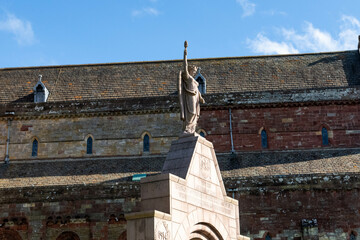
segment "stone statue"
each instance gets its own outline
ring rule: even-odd
[[[198,83],[193,77],[196,73],[198,67],[192,66],[188,66],[187,59],[187,48],[188,44],[186,40],[184,44],[185,49],[184,52],[183,71],[180,71],[179,75],[178,84],[179,97],[180,107],[180,118],[183,122],[183,134],[191,134],[195,133],[197,123],[200,113],[200,103],[205,103],[198,88]]]

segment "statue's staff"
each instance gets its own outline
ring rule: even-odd
[[[180,111],[180,118],[183,122],[185,119],[185,113],[183,97],[182,79],[182,71],[179,72],[178,81],[178,88]],[[184,48],[184,59],[185,73],[187,69],[187,51],[188,43],[186,40],[184,43],[185,50]]]

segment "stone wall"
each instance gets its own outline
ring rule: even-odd
[[[284,108],[280,107],[268,108],[238,109],[232,109],[232,130],[234,146],[234,151],[243,151],[264,150],[261,146],[261,129],[266,130],[268,137],[268,150],[303,149],[309,149],[327,147],[360,147],[360,104],[356,105],[330,105],[320,106],[290,107]],[[206,138],[213,143],[217,152],[227,152],[231,151],[231,146],[229,110],[206,111],[202,111],[199,127],[205,130],[207,134]],[[329,146],[323,146],[321,131],[323,127],[327,128],[329,139]]]
[[[178,133],[176,129],[182,128],[178,120],[178,114],[172,113],[165,113],[163,114],[131,115],[110,116],[43,119],[15,120],[11,121],[10,138],[10,146],[9,150],[10,160],[19,159],[27,159],[31,158],[32,148],[32,142],[35,138],[39,141],[38,152],[38,159],[45,158],[83,157],[89,156],[86,152],[86,140],[88,136],[93,136],[93,152],[92,156],[118,156],[139,155],[143,154],[143,134],[148,133],[150,137],[150,154],[162,154],[168,151],[171,142]],[[5,149],[7,133],[7,122],[1,122],[0,131],[1,135],[0,139],[1,143],[0,148],[1,156],[5,158]]]
[[[178,113],[174,112],[162,112],[158,113],[82,117],[18,119],[12,120],[10,132],[10,146],[9,151],[10,159],[31,159],[32,140],[36,137],[39,142],[38,158],[86,157],[86,138],[91,135],[94,139],[93,156],[114,156],[143,155],[143,149],[142,135],[147,132],[150,136],[150,154],[163,154],[168,152],[171,142],[178,137],[181,126]],[[327,147],[360,147],[360,104],[346,105],[334,105],[287,107],[275,107],[242,109],[232,108],[232,132],[235,151],[247,151],[262,150],[260,133],[262,129],[266,130],[268,137],[268,150],[303,149],[309,149]],[[199,120],[199,129],[205,130],[207,139],[213,142],[216,152],[231,152],[231,145],[229,109],[204,109]],[[4,159],[7,133],[7,123],[4,118],[0,123],[0,154]],[[329,146],[323,146],[321,131],[323,127],[328,128]]]
[[[360,193],[360,178],[358,174],[335,174],[333,175],[312,175],[278,176],[226,179],[225,182],[229,195],[239,200],[241,229],[241,233],[245,235],[250,236],[254,239],[264,239],[267,234],[271,236],[273,240],[311,239],[330,240],[328,239],[347,240],[352,231],[356,236],[360,231],[360,202],[358,201]]]
[[[38,240],[40,239],[53,240],[57,239],[62,233],[75,234],[83,240],[90,239],[108,239],[114,240],[123,239],[124,233],[126,229],[126,221],[123,214],[138,210],[139,194],[139,188],[138,184],[116,184],[112,184],[85,186],[66,186],[26,188],[8,189],[1,190],[0,207],[0,237],[2,232],[9,233],[18,233],[23,240],[29,239]]]
[[[358,174],[314,174],[312,175],[276,176],[260,177],[242,177],[224,178],[225,187],[229,196],[239,200],[241,234],[258,240],[264,239],[268,233],[273,240],[314,239],[328,240],[332,239],[341,240],[346,240],[351,232],[357,235],[360,231],[360,210],[359,195],[360,179]],[[0,232],[14,232],[19,234],[22,239],[56,239],[62,232],[72,232],[76,234],[82,239],[120,239],[126,228],[126,222],[123,218],[123,214],[140,210],[140,187],[137,182],[115,182],[103,184],[16,188],[0,190]],[[302,220],[313,220],[316,219],[316,224],[303,225]]]

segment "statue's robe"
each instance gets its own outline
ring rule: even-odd
[[[181,114],[181,118],[184,122],[183,130],[191,133],[195,132],[196,125],[200,114],[200,93],[198,89],[198,83],[192,76],[186,77],[187,75],[179,73],[179,95]]]

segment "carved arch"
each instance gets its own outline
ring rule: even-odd
[[[121,235],[119,236],[118,240],[127,240],[127,231],[125,231],[127,230],[123,231]]]
[[[180,239],[201,240],[221,240],[228,239],[229,235],[224,224],[223,224],[221,219],[215,214],[204,214],[205,210],[201,209],[197,209],[188,214],[187,217],[182,223],[179,228],[179,230],[174,239],[176,240]],[[186,232],[187,236],[180,235]],[[189,228],[185,226],[191,226]]]
[[[200,222],[201,223],[197,223],[193,228],[194,230],[190,233],[190,237],[188,237],[192,240],[198,239],[217,240],[224,240],[219,232],[215,227],[208,223]]]
[[[1,229],[0,232],[0,239],[9,240],[22,240],[22,239],[18,232],[17,232],[13,230],[3,229]]]
[[[69,231],[65,231],[67,232],[63,232],[55,239],[58,240],[80,240],[80,238],[76,233]]]

